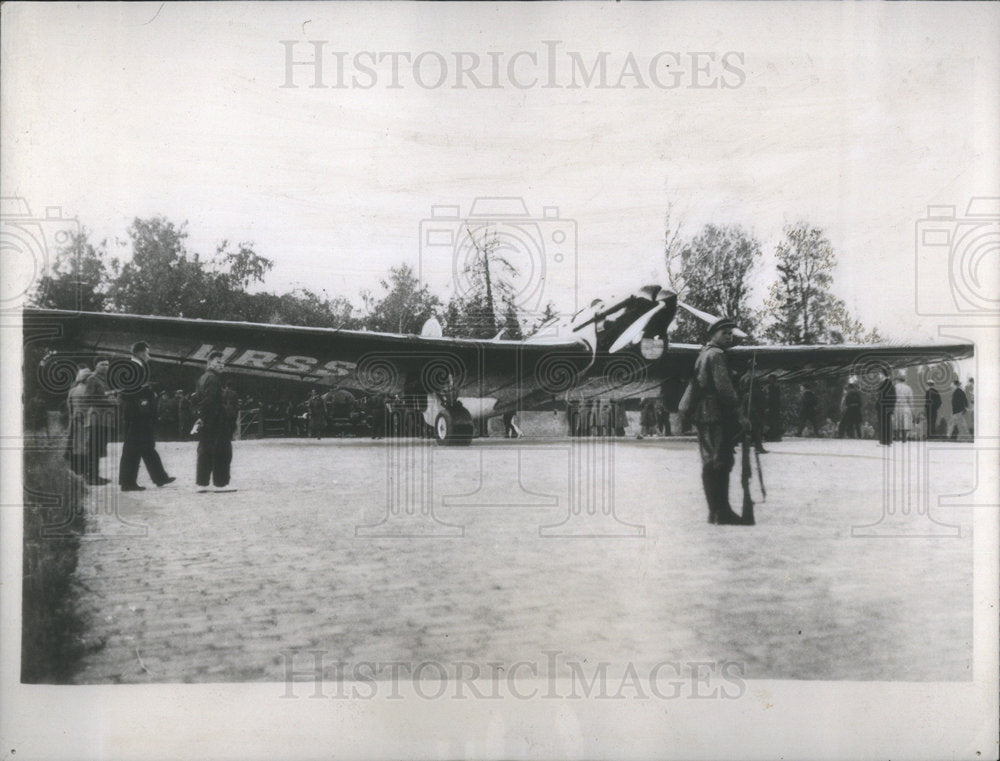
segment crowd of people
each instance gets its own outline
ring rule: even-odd
[[[199,438],[194,481],[200,491],[207,491],[209,486],[229,491],[232,438],[238,418],[238,398],[228,383],[221,378],[222,356],[218,351],[209,356],[207,368],[199,379],[195,392],[189,396],[180,391],[169,397],[155,393],[151,375],[149,348],[145,342],[137,342],[132,348],[128,367],[115,375],[120,381],[113,385],[109,379],[110,358],[98,357],[92,367],[79,367],[67,397],[68,426],[64,453],[71,469],[91,485],[102,486],[111,482],[101,475],[101,461],[108,456],[108,443],[120,436],[122,442],[117,481],[122,492],[145,491],[138,481],[141,464],[156,487],[163,487],[177,480],[169,475],[156,448],[158,434],[166,430],[182,439],[189,435]]]
[[[156,440],[199,440],[195,477],[198,488],[226,489],[230,483],[231,442],[238,430],[241,413],[254,412],[258,420],[278,420],[284,435],[318,438],[331,434],[366,435],[421,435],[426,433],[417,411],[398,397],[375,396],[356,399],[348,390],[311,391],[303,401],[262,402],[251,396],[239,397],[224,377],[222,355],[212,356],[194,391],[156,391],[150,373],[148,345],[141,341],[132,348],[133,377],[139,381],[113,388],[109,380],[109,358],[98,357],[91,367],[79,367],[66,399],[67,428],[65,454],[70,468],[94,486],[110,482],[101,475],[100,461],[107,456],[109,442],[120,436],[123,442],[117,480],[122,491],[142,491],[137,479],[141,463],[156,487],[173,482],[156,449]],[[947,389],[930,379],[921,397],[914,394],[904,373],[884,375],[874,394],[865,394],[851,377],[840,395],[839,410],[825,409],[814,384],[800,385],[794,418],[784,418],[779,382],[744,375],[737,384],[728,378],[739,404],[739,415],[757,453],[766,453],[764,441],[780,441],[786,432],[847,438],[876,438],[881,445],[923,438],[972,440],[975,381],[970,377],[964,387],[956,378]],[[629,424],[622,399],[578,399],[567,402],[567,432],[571,437],[624,436]],[[660,396],[640,400],[637,439],[672,435],[670,411]],[[26,418],[40,429],[49,430],[45,407],[35,396],[25,407]],[[504,435],[512,438],[522,435],[511,414],[504,421]],[[688,432],[697,419],[681,414],[681,432]],[[716,514],[726,514],[718,504]]]
[[[625,436],[628,423],[623,403],[616,399],[587,399],[585,400],[570,400],[567,404],[567,420],[568,434],[572,437],[608,436]],[[665,421],[666,429],[669,434],[669,423],[665,410],[660,420]]]

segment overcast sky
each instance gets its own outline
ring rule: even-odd
[[[122,237],[131,218],[159,214],[188,225],[191,248],[210,255],[218,239],[249,240],[276,264],[265,286],[278,292],[299,286],[353,299],[403,260],[423,269],[433,289],[446,297],[453,263],[446,232],[461,233],[461,219],[429,226],[439,237],[420,236],[434,206],[457,206],[463,218],[477,197],[523,197],[529,216],[500,228],[517,265],[545,272],[544,294],[562,309],[663,279],[663,221],[669,203],[689,235],[707,222],[743,224],[759,238],[769,259],[786,223],[804,219],[826,231],[839,257],[834,290],[860,318],[893,338],[935,338],[939,319],[917,313],[945,309],[948,246],[917,250],[915,229],[931,204],[957,206],[957,219],[936,226],[971,231],[965,209],[972,196],[1000,196],[999,9],[994,4],[549,4],[515,5],[191,4],[4,5],[3,11],[2,195],[24,197],[36,214],[57,204],[100,237]],[[978,274],[997,293],[996,239]],[[294,61],[311,61],[318,49],[323,67],[285,64],[289,48]],[[759,302],[774,270],[764,267],[754,299]]]

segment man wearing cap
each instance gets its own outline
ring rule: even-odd
[[[693,417],[698,431],[699,448],[702,461],[702,482],[709,508],[709,523],[736,525],[742,524],[742,518],[733,512],[729,502],[729,486],[730,474],[735,462],[734,447],[742,430],[749,430],[749,421],[743,411],[740,399],[733,385],[725,352],[734,342],[735,321],[723,316],[709,327],[709,341],[701,351],[695,363],[694,376],[681,402],[680,411],[686,417]]]
[[[127,492],[145,490],[137,482],[140,460],[144,463],[151,479],[159,488],[177,480],[167,474],[155,446],[156,440],[155,430],[157,417],[157,407],[156,396],[151,387],[149,365],[150,357],[147,343],[140,341],[133,345],[131,361],[135,366],[124,388],[120,389],[123,421],[123,442],[119,470],[119,484],[122,491]]]

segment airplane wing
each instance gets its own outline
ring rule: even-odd
[[[737,346],[728,350],[735,368],[745,371],[753,368],[757,375],[785,381],[809,380],[847,374],[857,376],[862,385],[869,381],[877,387],[881,372],[919,365],[927,365],[969,358],[974,354],[973,344],[961,343],[910,345],[880,343],[871,344],[752,346]]]
[[[373,395],[410,394],[429,398],[428,424],[441,408],[449,409],[461,400],[468,408],[478,399],[470,417],[480,418],[516,409],[554,409],[571,399],[606,397],[626,399],[658,394],[667,382],[683,383],[691,374],[700,346],[687,344],[668,345],[662,337],[675,313],[676,296],[652,285],[613,303],[596,302],[556,329],[524,341],[465,339],[151,316],[30,309],[23,310],[24,344],[40,341],[70,364],[75,356],[84,361],[97,353],[126,356],[136,341],[147,341],[152,360],[201,368],[212,351],[222,352],[227,372],[286,379]],[[969,343],[907,346],[876,344],[827,346],[742,346],[729,349],[733,370],[786,380],[804,380],[848,372],[875,386],[882,370],[971,357],[974,349]],[[50,386],[58,381],[68,387],[76,370],[53,361],[47,371]]]
[[[756,377],[795,382],[814,380],[846,374],[858,377],[861,388],[869,391],[878,387],[883,372],[913,366],[960,360],[973,356],[974,345],[964,343],[905,345],[884,343],[848,345],[782,345],[736,346],[728,350],[730,369],[738,375],[751,370]],[[621,399],[641,398],[659,393],[664,384],[673,381],[684,384],[691,375],[701,346],[690,344],[670,344],[660,359],[647,361],[633,351],[615,355],[599,355],[590,373],[580,381],[570,394],[579,399],[610,397]]]

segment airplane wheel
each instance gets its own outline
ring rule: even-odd
[[[468,445],[471,441],[473,433],[473,426],[470,413],[463,407],[459,406],[454,408],[441,410],[436,417],[434,429],[435,437],[439,445]]]

